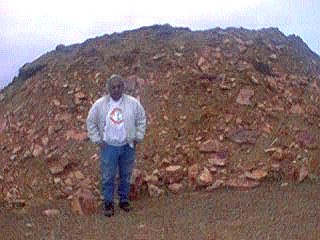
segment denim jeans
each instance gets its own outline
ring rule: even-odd
[[[101,149],[101,162],[102,184],[102,191],[104,198],[105,203],[114,201],[114,197],[115,179],[117,171],[119,169],[119,175],[120,179],[118,189],[118,194],[121,202],[128,201],[128,197],[130,190],[130,180],[134,164],[135,156],[135,150],[127,144],[123,146],[114,146],[104,143]]]

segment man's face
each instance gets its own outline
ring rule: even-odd
[[[111,97],[112,97],[113,100],[118,101],[122,96],[124,89],[124,82],[119,79],[112,79],[109,85],[109,90],[108,88]]]

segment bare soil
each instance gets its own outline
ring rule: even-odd
[[[144,196],[132,203],[134,210],[129,213],[122,212],[117,206],[115,216],[107,219],[103,214],[101,207],[96,215],[90,216],[77,216],[71,212],[67,201],[43,202],[30,202],[24,209],[10,210],[0,209],[0,239],[91,239],[208,239],[316,239],[320,239],[320,207],[319,202],[320,194],[319,185],[308,182],[297,185],[281,186],[277,183],[264,183],[261,187],[248,191],[238,191],[225,188],[210,192],[196,192],[162,196],[159,200]],[[42,211],[49,208],[56,208],[60,210],[60,215],[48,217],[43,215]]]

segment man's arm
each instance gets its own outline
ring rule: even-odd
[[[135,142],[138,143],[142,141],[144,137],[146,129],[146,116],[145,111],[143,107],[138,100],[137,102],[135,116],[135,121],[136,131]]]
[[[87,127],[88,135],[91,141],[96,144],[101,144],[102,142],[98,127],[98,115],[97,106],[94,104],[91,108],[87,117],[86,122]]]

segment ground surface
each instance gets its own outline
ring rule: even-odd
[[[107,218],[102,215],[102,209],[95,216],[77,216],[71,213],[66,202],[59,202],[57,206],[49,203],[38,203],[22,210],[6,211],[2,209],[0,213],[0,239],[111,239],[305,239],[320,239],[320,207],[319,203],[320,193],[319,185],[307,183],[282,187],[280,185],[267,183],[256,189],[247,192],[223,189],[210,193],[201,192],[176,195],[164,196],[160,200],[144,197],[133,203],[134,211],[128,214],[120,211],[116,207],[116,215],[111,218]],[[57,216],[46,217],[41,212],[48,208],[57,208],[62,212]]]

